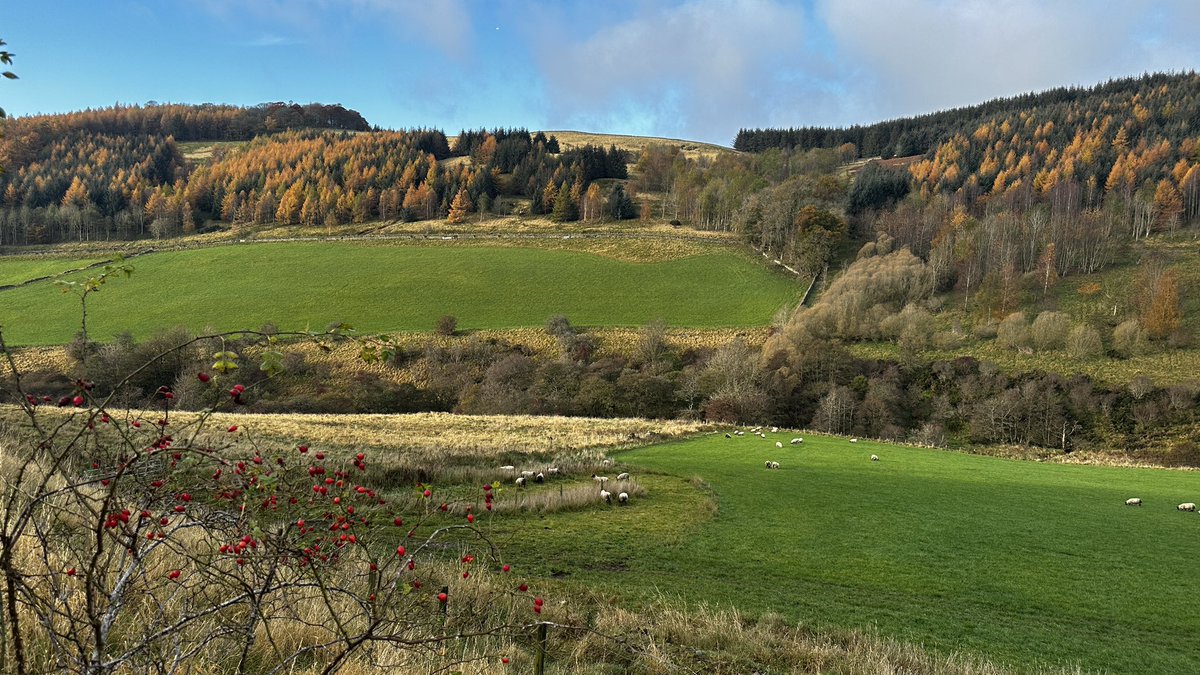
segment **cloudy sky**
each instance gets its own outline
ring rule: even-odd
[[[6,4],[0,35],[16,55],[13,68],[22,79],[0,83],[0,107],[16,115],[149,101],[255,103],[278,100],[340,102],[382,127],[439,127],[450,133],[469,127],[517,126],[666,136],[729,144],[739,127],[862,124],[1061,85],[1083,85],[1150,71],[1200,69],[1200,0],[797,0],[588,0],[538,3],[521,0],[13,0]]]

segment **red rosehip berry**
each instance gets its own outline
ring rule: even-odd
[[[66,573],[69,576],[75,576],[77,572],[76,573],[76,568],[72,567],[67,570]]]
[[[83,405],[85,399],[81,395],[77,395],[72,398],[72,402],[75,407],[79,407]]]
[[[448,598],[447,594],[443,592],[444,593],[439,593],[437,597],[440,603],[447,603]]]
[[[506,572],[510,572],[511,568],[509,564],[504,564],[502,567],[502,571],[508,573]]]
[[[231,425],[227,430],[229,433],[233,433],[237,432],[239,426],[235,425]]]
[[[527,584],[523,583],[518,586],[518,590],[521,592],[527,592],[528,588]]]
[[[474,515],[472,514],[467,514],[467,519],[468,523],[473,523],[475,519]]]
[[[430,490],[426,489],[423,493],[423,496],[427,498],[431,497],[431,493],[432,494]]]
[[[397,547],[396,552],[399,557],[403,557],[406,553],[406,548],[402,545]]]
[[[211,378],[207,373],[203,372],[199,372],[197,375],[198,380],[203,383],[209,382]]]
[[[178,579],[181,574],[181,570],[176,569],[171,571],[167,576],[171,579]]]

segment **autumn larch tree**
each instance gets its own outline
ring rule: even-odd
[[[472,205],[465,188],[460,188],[451,205],[447,221],[449,223],[456,224],[464,222],[472,207]]]

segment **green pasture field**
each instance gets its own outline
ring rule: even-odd
[[[6,286],[20,284],[30,280],[59,274],[72,270],[82,268],[98,261],[94,259],[48,258],[16,258],[0,257],[0,286]]]
[[[751,613],[778,612],[788,619],[824,629],[874,628],[887,637],[920,644],[942,653],[972,651],[1022,671],[1048,663],[1123,673],[1200,673],[1200,515],[1177,511],[1177,503],[1200,500],[1200,473],[1037,463],[807,435],[802,447],[789,446],[790,433],[728,439],[720,434],[648,447],[618,455],[648,494],[630,504],[513,522],[508,551],[540,561],[537,572],[621,602],[644,603],[662,595],[688,602],[732,606]],[[1125,507],[1126,498],[1142,497],[1143,507]],[[780,461],[781,470],[764,470],[765,460]]]
[[[363,245],[345,242],[288,242],[235,245],[142,255],[128,261],[136,269],[132,277],[116,279],[88,298],[88,326],[91,339],[107,340],[124,331],[143,337],[158,329],[180,325],[196,330],[253,329],[270,322],[281,330],[323,330],[331,323],[344,322],[363,332],[432,330],[439,316],[456,315],[460,330],[542,326],[551,315],[564,314],[577,326],[637,326],[662,317],[670,327],[730,327],[767,325],[778,308],[796,299],[801,284],[733,249],[658,263],[629,263],[593,254],[532,248]],[[0,292],[0,321],[9,345],[58,344],[69,342],[80,328],[79,303],[48,281]]]

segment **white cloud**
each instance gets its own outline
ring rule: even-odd
[[[543,75],[551,122],[567,126],[684,136],[729,143],[741,119],[763,119],[777,102],[778,71],[802,56],[805,24],[801,10],[773,0],[694,0],[666,9],[644,5],[632,18],[602,27],[589,36],[570,35],[564,24],[538,33],[542,36],[536,47],[537,65]]]
[[[1187,46],[1190,40],[1166,40],[1151,20],[1156,12],[1163,12],[1168,25],[1177,21],[1177,10],[1188,6],[1191,0],[1151,6],[1149,2],[1099,3],[1086,0],[910,0],[820,0],[817,11],[848,65],[858,67],[858,76],[849,80],[851,87],[860,91],[874,90],[875,107],[882,116],[906,115],[980,102],[991,98],[1071,84],[1090,85],[1114,77],[1139,74],[1145,70],[1194,68],[1195,49]]]

